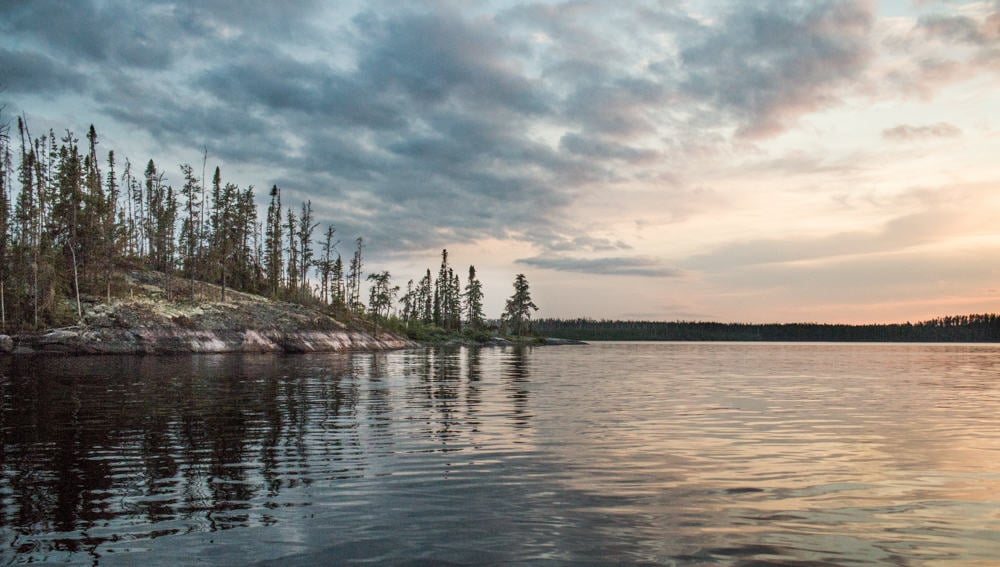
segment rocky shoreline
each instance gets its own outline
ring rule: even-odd
[[[52,330],[46,333],[12,337],[0,334],[0,352],[16,355],[49,354],[83,355],[104,354],[172,354],[201,353],[295,353],[398,349],[418,346],[415,342],[387,333],[381,333],[378,338],[364,332],[341,330],[337,331],[225,330],[145,329],[113,329],[84,327]]]
[[[12,336],[0,335],[0,353],[16,355],[49,354],[85,355],[92,354],[174,354],[197,353],[294,353],[397,349],[418,346],[415,342],[381,330],[375,337],[362,322],[355,321],[348,325],[323,312],[300,305],[227,290],[226,301],[221,301],[221,291],[217,287],[199,282],[197,301],[168,301],[163,290],[162,274],[148,273],[130,273],[128,298],[115,299],[109,303],[93,298],[86,298],[80,324],[39,333],[28,333]]]
[[[21,355],[38,355],[42,354],[75,355],[129,354],[156,355],[211,353],[300,353],[389,350],[427,346],[389,333],[381,333],[377,338],[368,333],[348,330],[318,331],[245,330],[121,329],[80,327],[51,330],[45,333],[15,336],[0,335],[0,354]],[[486,342],[452,341],[434,344],[429,346],[515,346],[527,344],[533,346],[586,345],[583,341],[548,338],[529,343],[520,343],[500,337],[495,337]]]
[[[382,333],[377,338],[370,334],[356,331],[304,331],[256,330],[235,331],[229,330],[200,331],[196,330],[66,328],[38,334],[16,336],[0,335],[0,354],[23,355],[51,354],[72,355],[131,354],[155,355],[210,353],[300,353],[389,350],[427,346],[392,334]],[[531,346],[584,345],[583,341],[547,338],[531,343],[521,343],[498,337],[485,342],[453,341],[433,344],[429,346],[515,346],[527,344]]]
[[[293,303],[270,300],[256,295],[227,291],[227,301],[221,301],[220,289],[198,281],[197,301],[168,301],[163,290],[162,275],[150,272],[134,272],[128,277],[129,297],[106,302],[93,298],[85,299],[81,324],[37,333],[14,335],[0,334],[0,355],[62,354],[67,355],[132,354],[251,353],[299,353],[388,350],[417,347],[426,345],[380,329],[377,334],[369,332],[370,323],[352,319],[346,324],[321,311]],[[489,346],[587,344],[580,341],[548,338],[517,342],[494,336],[484,343],[455,339],[428,346],[464,345]]]

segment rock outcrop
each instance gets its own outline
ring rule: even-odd
[[[267,330],[196,330],[163,328],[123,329],[81,327],[77,328],[55,330],[44,334],[19,336],[8,352],[15,354],[174,354],[191,353],[276,352],[295,353],[398,349],[416,345],[410,341],[387,333],[381,333],[377,338],[368,333],[344,330],[320,331],[311,330],[295,331]]]
[[[0,354],[4,354],[12,352],[14,347],[14,342],[11,336],[5,335],[0,335]]]
[[[167,302],[155,272],[132,273],[130,298],[103,303],[93,299],[84,308],[82,325],[40,333],[15,336],[0,335],[0,353],[26,354],[47,353],[76,354],[158,354],[256,352],[282,352],[293,353],[399,349],[418,345],[406,339],[380,330],[377,336],[367,332],[367,324],[355,321],[352,327],[322,312],[297,304],[270,300],[249,294],[227,291],[225,302],[205,300],[216,293],[221,300],[221,293],[213,286],[199,282],[202,292],[198,302]]]

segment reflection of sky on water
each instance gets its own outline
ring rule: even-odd
[[[548,378],[539,384],[537,400],[560,400],[559,422],[541,417],[535,424],[541,446],[557,454],[571,471],[566,480],[576,490],[628,496],[630,504],[612,512],[648,515],[652,533],[697,533],[703,545],[720,545],[735,538],[797,549],[814,560],[837,561],[828,554],[832,546],[847,557],[888,560],[907,548],[916,556],[996,559],[1000,547],[994,535],[1000,524],[995,514],[1000,477],[994,466],[999,445],[994,416],[1000,399],[994,377],[1000,365],[1000,355],[995,348],[864,345],[809,345],[642,344],[594,346],[585,353],[554,351],[535,370]],[[587,364],[587,358],[602,359],[624,352],[631,372],[627,385],[608,377],[604,366]],[[552,408],[537,407],[538,416],[553,416]],[[571,387],[576,382],[590,385],[587,391]]]
[[[616,344],[527,350],[446,348],[348,355],[9,360],[1,367],[3,411],[2,545],[35,560],[99,558],[101,564],[212,562],[222,564],[268,561],[306,565],[337,560],[391,562],[409,558],[466,563],[542,560],[570,564],[605,560],[683,564],[772,562],[776,564],[846,565],[857,562],[910,565],[993,559],[998,553],[1000,475],[993,468],[1000,444],[995,421],[1000,398],[995,379],[1000,353],[995,347],[950,347],[919,345]]]

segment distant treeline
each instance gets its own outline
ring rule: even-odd
[[[535,324],[535,331],[545,336],[583,340],[699,341],[865,341],[888,342],[985,342],[1000,341],[1000,314],[973,314],[969,315],[943,317],[915,323],[854,325],[806,323],[766,324],[699,322],[676,321],[671,322],[576,319],[540,319]]]

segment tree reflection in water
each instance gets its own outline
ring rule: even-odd
[[[316,483],[323,492],[340,482],[396,471],[405,465],[381,463],[378,471],[367,471],[374,458],[397,459],[410,453],[458,451],[476,444],[467,437],[479,431],[484,382],[478,349],[436,348],[401,352],[290,356],[252,355],[209,355],[176,357],[18,358],[0,361],[0,413],[3,504],[0,510],[4,546],[21,554],[59,558],[97,549],[103,542],[275,524],[281,509],[314,504]],[[502,372],[517,424],[523,427],[526,414],[526,364],[523,354],[515,353]]]

